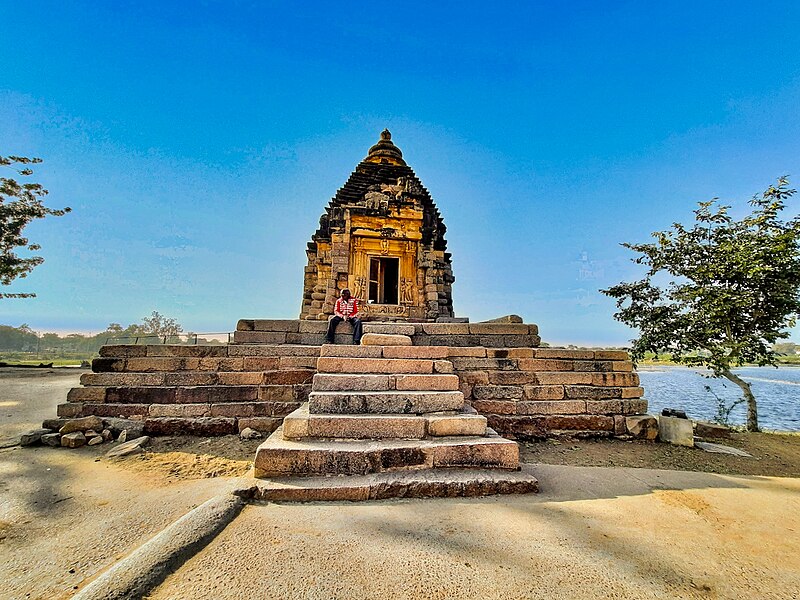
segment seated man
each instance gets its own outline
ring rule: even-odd
[[[336,301],[334,309],[334,316],[330,319],[326,337],[326,343],[335,344],[335,332],[338,325],[343,321],[352,323],[354,344],[359,345],[362,335],[362,321],[356,316],[358,313],[358,300],[351,297],[350,290],[346,288],[342,290],[340,298]]]

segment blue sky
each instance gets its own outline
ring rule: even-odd
[[[0,324],[28,324],[40,331],[101,331],[110,321],[129,325],[157,309],[197,332],[230,331],[242,317],[294,318],[299,313],[305,246],[325,205],[386,126],[436,201],[445,219],[456,278],[454,300],[457,314],[480,320],[514,312],[539,325],[544,339],[555,344],[624,344],[632,333],[611,318],[615,307],[597,290],[639,274],[620,242],[641,241],[675,221],[689,221],[695,202],[717,196],[740,205],[783,174],[800,176],[800,2],[410,2],[402,3],[152,2],[0,2],[5,54],[0,66],[0,153],[43,157],[35,176],[50,189],[50,206],[72,206],[72,214],[31,224],[28,237],[41,244],[45,263],[7,291],[36,291],[34,300],[0,300]]]

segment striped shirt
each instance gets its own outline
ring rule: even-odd
[[[358,315],[358,309],[357,300],[353,297],[346,301],[341,296],[335,303],[334,314],[341,317],[348,317]]]

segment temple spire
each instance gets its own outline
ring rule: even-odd
[[[368,155],[363,161],[371,163],[388,164],[405,166],[406,164],[402,157],[402,152],[391,140],[391,134],[388,129],[384,129],[381,133],[379,142],[369,149]]]

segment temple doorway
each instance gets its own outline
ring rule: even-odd
[[[370,257],[369,294],[368,299],[369,303],[384,304],[399,304],[398,294],[399,284],[399,258],[393,257]]]

